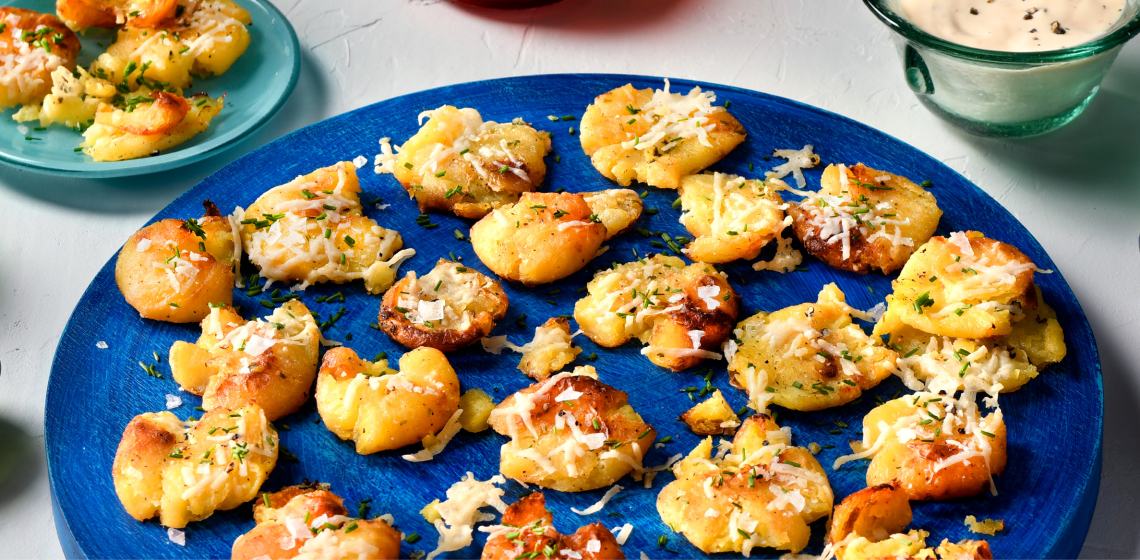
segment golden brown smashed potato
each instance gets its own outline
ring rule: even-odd
[[[231,305],[235,275],[236,259],[235,240],[230,220],[217,214],[216,207],[207,202],[207,215],[199,220],[193,218],[184,220],[164,219],[140,229],[127,240],[116,259],[115,276],[116,282],[125,299],[144,318],[179,323],[200,321],[210,313],[211,305]]]
[[[530,286],[556,281],[577,272],[599,253],[604,242],[625,229],[637,219],[642,209],[641,199],[635,192],[624,189],[612,189],[616,193],[523,193],[517,203],[502,205],[478,221],[471,229],[471,241],[474,250],[484,264],[501,277]]]
[[[500,206],[471,227],[471,243],[476,254],[485,265],[500,277],[530,286],[548,283],[561,279],[579,270],[598,254],[602,245],[608,237],[606,228],[593,213],[581,195],[570,193],[523,193],[518,202]]]
[[[84,131],[81,146],[83,152],[96,161],[119,161],[155,155],[180,145],[206,130],[212,120],[222,109],[224,102],[221,97],[215,99],[202,94],[189,98],[168,92],[154,92],[147,94],[135,94],[128,98],[126,107],[121,108],[102,103],[96,111],[93,124]]]
[[[678,257],[654,255],[637,261],[622,264],[597,273],[587,285],[587,294],[575,304],[574,317],[585,335],[603,347],[617,347],[635,337],[646,345],[640,352],[656,365],[678,371],[694,366],[705,358],[720,358],[715,352],[729,335],[738,313],[738,298],[724,275],[710,265],[698,263],[687,265]]]
[[[378,323],[380,329],[397,342],[409,348],[426,346],[447,352],[464,347],[486,336],[506,313],[509,303],[507,295],[497,281],[475,270],[441,258],[430,272],[419,278],[413,270],[387,290],[381,301]]]
[[[309,310],[301,301],[293,299],[283,304],[266,318],[246,321],[230,306],[214,306],[202,323],[202,333],[197,342],[175,341],[170,350],[169,360],[173,377],[183,390],[202,397],[202,407],[209,410],[219,407],[233,408],[246,404],[257,404],[272,421],[295,411],[307,400],[315,377],[321,334]]]
[[[328,484],[308,484],[287,487],[272,493],[262,493],[261,498],[253,505],[254,528],[238,537],[232,545],[231,560],[279,560],[291,558],[352,559],[398,559],[402,535],[382,518],[362,519],[350,517],[341,497],[330,491]]]
[[[793,410],[812,411],[839,406],[855,400],[865,391],[876,386],[893,372],[897,356],[895,352],[878,344],[852,321],[852,308],[846,304],[844,293],[832,282],[821,288],[817,302],[800,304],[771,312],[759,312],[739,323],[730,346],[737,345],[728,365],[733,385],[745,390],[757,410],[765,410],[768,401]]]
[[[121,24],[137,28],[155,28],[171,22],[178,12],[179,4],[178,0],[56,0],[56,10],[71,29],[82,30],[92,27],[112,28]]]
[[[523,349],[518,369],[531,378],[541,381],[546,379],[572,362],[582,352],[581,348],[574,346],[572,341],[569,320],[565,318],[549,318],[542,326],[536,328],[534,338],[520,349]]]
[[[491,414],[490,423],[495,432],[511,437],[501,448],[500,470],[503,475],[521,482],[567,492],[585,491],[609,486],[631,471],[640,471],[643,458],[655,438],[655,432],[628,403],[626,393],[600,382],[592,368],[579,368],[572,372],[561,373],[514,393],[499,404]]]
[[[942,214],[933,195],[905,177],[867,167],[860,163],[850,167],[841,164],[828,166],[822,174],[820,190],[788,208],[788,213],[793,219],[793,231],[807,252],[835,268],[861,273],[878,270],[888,275],[901,268],[916,249],[933,235]]]
[[[563,535],[554,526],[553,517],[546,507],[543,493],[535,492],[524,497],[507,508],[503,515],[501,527],[489,536],[481,554],[482,560],[514,560],[518,558],[558,557],[585,560],[620,560],[626,558],[613,533],[602,524],[597,522],[580,527],[573,534]]]
[[[706,554],[728,552],[749,555],[753,549],[764,547],[797,552],[807,545],[810,535],[810,523],[828,515],[833,505],[833,494],[825,473],[808,449],[791,446],[790,430],[780,428],[768,416],[758,415],[747,419],[737,432],[730,449],[713,457],[712,438],[706,438],[686,457],[672,467],[677,479],[663,488],[656,499],[657,510],[664,523]]]
[[[872,541],[864,537],[856,537],[835,548],[835,559],[840,560],[875,560],[905,558],[933,560],[991,560],[993,556],[987,541],[965,540],[955,543],[945,539],[936,547],[927,546],[926,539],[930,534],[923,530],[911,530],[906,533],[897,533],[879,541]]]
[[[158,515],[161,525],[181,529],[190,522],[205,519],[218,510],[232,509],[256,497],[259,489],[275,465],[278,453],[278,436],[260,407],[251,404],[237,408],[216,408],[205,413],[200,420],[183,422],[170,412],[148,413],[137,415],[126,427],[115,455],[112,472],[116,493],[128,514],[141,522]]]
[[[520,119],[507,123],[485,122],[477,110],[446,105],[420,114],[421,129],[393,152],[386,139],[381,142],[382,153],[377,157],[377,172],[392,173],[423,211],[434,209],[448,211],[465,218],[479,219],[496,207],[517,202],[522,193],[534,191],[543,182],[546,172],[544,158],[552,148],[549,133],[539,131]]]
[[[396,269],[403,260],[415,254],[411,249],[401,251],[404,241],[398,232],[384,228],[364,215],[360,197],[361,189],[355,166],[347,161],[313,171],[265,192],[245,211],[241,219],[243,241],[251,262],[259,268],[262,276],[273,281],[299,282],[302,287],[323,282],[343,283],[362,279],[369,293],[382,293],[396,280]]]
[[[686,176],[681,182],[679,196],[682,212],[680,221],[694,237],[685,249],[685,253],[695,261],[711,263],[724,263],[736,260],[749,260],[757,257],[763,248],[777,237],[786,226],[783,202],[776,188],[761,181],[717,172]]]
[[[834,508],[829,525],[828,540],[832,543],[840,543],[855,537],[863,537],[873,542],[884,540],[893,534],[902,532],[912,521],[912,512],[907,494],[890,483],[866,488],[847,496]]]
[[[836,459],[835,469],[852,460],[870,457],[866,478],[868,486],[891,484],[904,491],[911,500],[943,500],[973,496],[993,487],[992,476],[1003,472],[1006,462],[1006,428],[1000,408],[982,417],[972,395],[956,398],[928,392],[919,392],[889,401],[871,410],[863,419],[863,441],[852,443],[854,454]]]
[[[50,92],[53,83],[52,74],[57,68],[74,69],[80,47],[79,38],[54,15],[21,8],[5,6],[0,8],[0,98],[0,110],[18,105],[37,104]]]
[[[1033,294],[1032,283],[1036,265],[1015,247],[986,237],[978,232],[956,232],[947,237],[934,236],[914,253],[893,283],[893,293],[886,297],[887,309],[875,328],[875,335],[891,334],[902,324],[930,334],[969,339],[980,339],[1009,335],[1014,321]]]
[[[351,348],[337,347],[326,352],[318,375],[315,396],[319,413],[326,426],[341,439],[354,441],[357,453],[366,454],[395,449],[416,443],[440,431],[457,410],[460,398],[459,381],[454,370],[443,353],[433,348],[418,348],[403,355],[399,361],[399,372],[389,368],[386,360],[371,362],[361,359]]]
[[[25,105],[11,117],[18,122],[37,122],[41,128],[57,124],[79,130],[93,123],[98,109],[102,105],[112,103],[119,91],[111,82],[94,77],[81,67],[77,67],[73,70],[63,67],[59,67],[51,73],[51,90],[38,105]]]
[[[719,390],[715,390],[709,398],[695,405],[683,413],[680,418],[693,432],[699,435],[727,435],[733,433],[741,424],[740,419]]]
[[[702,91],[696,86],[687,94],[672,93],[667,80],[664,89],[635,89],[630,83],[600,95],[587,108],[582,118],[580,139],[583,150],[601,174],[623,186],[627,186],[636,181],[657,187],[675,189],[680,186],[682,177],[696,173],[720,160],[746,139],[746,134],[742,125],[721,106],[714,106],[715,94]]]

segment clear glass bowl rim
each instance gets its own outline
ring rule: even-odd
[[[1021,64],[1039,64],[1077,60],[1101,53],[1119,46],[1140,33],[1140,9],[1127,21],[1111,32],[1094,40],[1067,48],[1047,51],[1020,52],[997,51],[970,47],[950,42],[930,34],[912,24],[888,5],[895,0],[864,0],[865,4],[880,20],[897,33],[912,42],[964,59],[998,63]]]

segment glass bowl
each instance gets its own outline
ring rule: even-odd
[[[985,50],[952,43],[928,33],[912,24],[901,15],[897,0],[863,0],[873,13],[892,30],[901,55],[907,84],[923,104],[935,113],[971,132],[987,136],[1022,137],[1043,134],[1063,126],[1081,114],[1098,92],[1102,80],[1114,61],[1122,45],[1140,31],[1140,0],[1126,0],[1122,17],[1108,33],[1092,41],[1064,49],[1034,52],[1012,52]]]

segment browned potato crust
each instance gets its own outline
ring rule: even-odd
[[[738,300],[725,275],[709,265],[698,263],[687,265],[678,257],[655,255],[641,260],[622,264],[597,273],[587,285],[587,294],[575,304],[574,316],[582,331],[597,344],[607,347],[617,347],[635,337],[647,345],[642,351],[654,364],[676,371],[692,367],[707,357],[720,357],[715,352],[729,335],[738,313]]]
[[[295,411],[308,399],[316,375],[320,332],[308,308],[298,300],[289,300],[264,319],[246,321],[231,307],[215,307],[202,323],[202,333],[196,343],[177,341],[171,347],[169,358],[172,374],[183,390],[203,397],[202,406],[208,410],[218,407],[235,407],[250,403],[258,404],[272,421]]]
[[[112,28],[120,24],[125,24],[139,28],[156,28],[172,22],[175,17],[178,6],[177,0],[56,0],[56,9],[62,19],[73,29],[82,30],[92,27]]]
[[[912,513],[907,495],[892,484],[883,484],[860,490],[846,497],[837,505],[832,513],[829,525],[828,540],[832,543],[839,543],[845,540],[851,535],[864,537],[872,541],[880,541],[893,534],[902,532],[912,519]]]
[[[603,524],[596,522],[578,528],[573,534],[563,535],[554,527],[553,518],[545,505],[544,494],[535,491],[509,506],[503,515],[502,525],[510,529],[495,532],[488,538],[481,555],[482,560],[514,560],[521,557],[544,555],[544,551],[553,551],[561,557],[572,556],[583,560],[624,559],[624,555],[613,534]],[[598,550],[591,551],[587,545],[593,540]]]
[[[50,74],[57,68],[62,67],[74,70],[80,46],[78,37],[54,15],[21,8],[4,6],[0,11],[0,57],[11,58],[11,62],[5,61],[3,71],[0,75],[0,110],[22,104],[37,104],[50,92],[53,81]]]
[[[793,231],[807,252],[835,268],[860,273],[878,270],[888,275],[901,268],[913,252],[933,235],[942,214],[933,195],[905,177],[865,166],[860,163],[850,167],[832,164],[823,172],[820,191],[791,206],[787,212],[793,219]]]
[[[587,108],[582,118],[580,139],[583,150],[601,174],[623,186],[628,186],[635,180],[655,187],[675,189],[679,187],[682,177],[698,172],[720,160],[745,139],[745,132],[741,124],[722,107],[710,105],[716,97],[696,89],[686,95],[668,93],[669,86],[667,81],[665,90],[637,89],[628,84],[599,95]]]
[[[299,557],[310,558],[345,558],[398,559],[402,535],[384,520],[377,518],[369,520],[350,518],[341,498],[327,489],[327,484],[310,484],[287,487],[273,493],[263,493],[252,509],[256,527],[235,539],[231,552],[231,560],[280,560]]]
[[[128,424],[116,451],[112,471],[116,493],[128,514],[141,522],[158,515],[161,525],[182,529],[190,522],[205,519],[215,511],[232,509],[255,497],[261,485],[275,466],[278,452],[278,435],[261,409],[254,404],[233,409],[217,408],[205,413],[200,420],[183,423],[169,411],[139,414]]]
[[[417,133],[405,142],[379,169],[392,173],[423,211],[434,209],[448,211],[465,218],[478,219],[497,207],[515,202],[523,192],[534,191],[543,182],[546,172],[544,157],[550,152],[551,142],[549,134],[535,129],[520,119],[507,123],[485,122],[477,110],[446,105],[420,115],[429,117]]]
[[[207,215],[200,220],[190,219],[185,220],[165,219],[144,227],[129,238],[117,256],[115,270],[116,282],[126,301],[144,318],[179,323],[198,322],[209,314],[211,305],[229,305],[232,301],[235,260],[235,240],[229,219],[216,215]]]
[[[593,370],[580,368],[576,373],[560,373],[511,395],[497,406],[489,418],[491,426],[496,432],[512,438],[501,449],[500,470],[505,476],[525,483],[567,492],[591,490],[610,485],[639,466],[655,437],[655,432],[629,405],[626,393],[605,384],[590,375]]]
[[[505,316],[509,303],[507,295],[497,281],[473,269],[441,258],[432,271],[420,278],[412,271],[386,291],[382,299],[378,321],[381,330],[397,342],[409,348],[427,346],[446,352],[464,347],[488,335],[500,319]]]

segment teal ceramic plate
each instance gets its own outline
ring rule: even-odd
[[[225,75],[194,82],[193,92],[204,91],[214,96],[225,95],[225,107],[205,132],[167,153],[145,158],[120,162],[95,162],[75,149],[83,139],[78,132],[64,127],[52,127],[39,131],[34,123],[19,124],[11,119],[14,109],[0,113],[0,161],[12,166],[44,173],[90,178],[121,177],[159,172],[190,164],[218,154],[259,129],[281,108],[296,84],[300,69],[300,48],[295,32],[284,15],[267,0],[234,0],[250,12],[253,21],[250,47]],[[81,35],[80,65],[88,65],[114,37],[109,31],[93,30]],[[3,6],[13,6],[54,13],[55,0],[15,0],[0,2]]]

